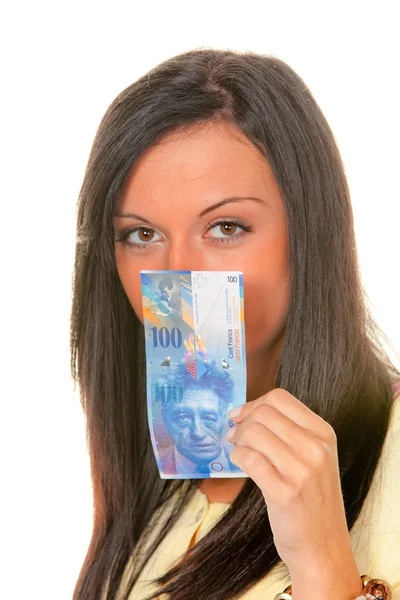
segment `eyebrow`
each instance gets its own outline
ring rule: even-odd
[[[261,199],[256,197],[250,196],[241,197],[237,196],[234,196],[223,199],[215,204],[206,208],[199,214],[199,218],[201,218],[210,212],[226,204],[239,202],[245,200],[252,200],[260,204],[265,205],[265,202]],[[116,212],[113,217],[126,218],[130,218],[137,219],[143,221],[148,221],[139,215],[130,212],[124,213]]]

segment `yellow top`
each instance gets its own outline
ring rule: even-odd
[[[392,585],[393,593],[393,600],[400,600],[400,395],[394,400],[393,415],[385,441],[381,458],[365,503],[350,535],[353,552],[360,575],[368,574],[373,578],[382,578]],[[150,580],[164,574],[175,562],[179,562],[193,541],[198,541],[208,533],[229,507],[229,503],[209,502],[207,496],[198,489],[184,509],[177,523],[164,539],[144,568],[130,595],[128,600],[142,600],[158,589]],[[277,565],[270,573],[239,598],[243,600],[271,600],[288,585],[288,581],[281,578],[276,574]],[[162,593],[159,600],[168,600],[168,596]],[[158,528],[151,531],[151,540],[157,533]],[[119,588],[124,590],[125,575]],[[164,505],[163,518],[169,512]]]

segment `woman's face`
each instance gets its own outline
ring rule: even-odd
[[[132,307],[139,319],[143,322],[140,270],[235,270],[244,272],[244,308],[247,359],[269,353],[282,341],[289,293],[288,240],[283,202],[268,164],[243,134],[231,126],[213,123],[201,128],[188,127],[179,135],[170,135],[144,153],[131,171],[121,191],[116,207],[114,226],[116,240],[125,234],[125,244],[115,241],[116,263],[120,279]]]

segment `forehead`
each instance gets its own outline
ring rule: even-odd
[[[203,403],[215,402],[219,400],[219,398],[215,391],[211,389],[203,389],[194,387],[192,388],[189,387],[184,390],[183,398],[183,402],[188,403],[193,403],[200,407]]]
[[[219,412],[219,397],[215,391],[211,389],[203,389],[194,387],[185,388],[181,402],[177,404],[171,403],[164,407],[167,412],[174,411],[178,411],[182,409],[182,407],[197,412],[201,412],[204,410],[215,410]]]
[[[130,206],[146,205],[146,201],[171,203],[171,196],[178,202],[196,198],[196,208],[200,209],[225,196],[244,194],[251,195],[260,194],[269,188],[274,189],[275,184],[268,162],[242,132],[230,125],[221,123],[207,123],[183,128],[167,136],[144,153],[132,168],[121,190],[117,205],[119,211]]]

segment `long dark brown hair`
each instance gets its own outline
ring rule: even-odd
[[[197,49],[166,60],[120,93],[107,110],[99,126],[89,158],[77,205],[77,229],[71,321],[71,367],[74,384],[78,383],[86,422],[94,502],[93,534],[75,589],[74,600],[98,600],[107,588],[106,600],[115,599],[129,557],[137,564],[122,597],[126,599],[145,562],[176,521],[200,480],[160,480],[151,444],[147,419],[144,342],[143,327],[128,300],[116,271],[113,215],[116,199],[127,174],[143,153],[167,134],[190,125],[216,121],[234,124],[263,154],[271,168],[284,201],[288,229],[291,297],[282,351],[274,387],[284,388],[332,425],[337,435],[341,481],[349,531],[360,513],[379,459],[388,426],[392,401],[391,382],[399,375],[388,359],[381,340],[383,334],[372,319],[359,274],[349,191],[341,157],[330,127],[306,84],[286,63],[276,57],[227,50]],[[158,581],[172,600],[227,600],[239,597],[279,563],[285,568],[275,548],[264,499],[250,477],[222,519],[189,551],[185,560]],[[144,531],[157,510],[180,489],[184,491],[157,539],[151,544],[144,559],[136,559],[149,530]]]

